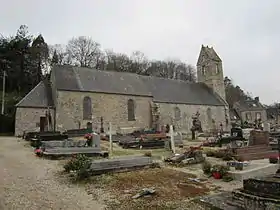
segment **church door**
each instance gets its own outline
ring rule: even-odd
[[[46,131],[45,130],[47,122],[47,118],[45,117],[40,117],[40,132]]]

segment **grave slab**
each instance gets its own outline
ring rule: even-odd
[[[246,179],[251,178],[261,177],[269,175],[274,174],[278,168],[279,167],[278,164],[269,164],[269,160],[267,159],[262,160],[252,161],[249,166],[245,167],[244,168],[242,171],[235,170],[231,170],[229,173],[234,179],[242,181]]]

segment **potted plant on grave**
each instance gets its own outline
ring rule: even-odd
[[[269,163],[273,164],[277,164],[279,159],[279,155],[272,155],[270,156],[269,157]]]
[[[222,177],[221,173],[220,172],[220,167],[221,169],[220,165],[214,165],[211,170],[212,176],[216,179],[221,179]]]
[[[219,171],[221,175],[222,178],[226,176],[226,174],[227,176],[230,169],[230,167],[225,165],[221,165],[220,167],[220,171]]]
[[[206,161],[202,164],[202,169],[204,173],[204,174],[208,175],[211,174],[211,170],[212,166],[210,162]]]
[[[212,174],[215,179],[220,179],[224,176],[227,175],[230,169],[228,166],[220,165],[214,165],[212,168]]]
[[[86,143],[87,146],[91,147],[93,143],[93,135],[90,133],[86,133],[88,134],[85,134],[84,138],[87,140]]]

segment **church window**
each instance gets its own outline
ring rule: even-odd
[[[219,68],[217,67],[219,67],[217,63],[215,66],[215,73],[218,74],[219,72]]]
[[[179,121],[181,118],[181,112],[179,108],[177,107],[175,107],[174,112],[175,121]]]
[[[251,113],[246,113],[246,121],[251,121],[252,119]]]
[[[91,98],[87,96],[85,98],[84,96],[83,103],[83,119],[86,120],[91,120],[92,118],[92,105]]]
[[[257,112],[256,115],[256,119],[259,120],[261,119],[261,113]]]
[[[127,104],[128,114],[128,121],[134,121],[135,119],[135,104],[133,100],[131,99],[129,99]]]
[[[212,122],[212,111],[209,107],[207,110],[207,118],[208,124],[211,124]]]
[[[205,73],[205,66],[202,66],[202,75],[205,75],[206,71]]]

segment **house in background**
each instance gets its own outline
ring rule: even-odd
[[[266,107],[262,104],[260,103],[259,98],[260,97],[256,97],[252,100],[247,100],[243,102],[239,102],[235,103],[233,107],[233,112],[232,110],[231,114],[235,113],[235,115],[239,118],[242,123],[246,122],[250,124],[254,124],[256,121],[261,120],[262,122],[266,122],[267,120],[267,116]],[[230,117],[233,118],[233,116]]]
[[[104,71],[86,68],[70,66],[54,66],[51,71],[50,79],[41,82],[17,104],[15,128],[15,135],[21,135],[25,131],[34,131],[38,126],[42,130],[47,129],[62,131],[69,129],[74,129],[83,128],[90,126],[98,130],[103,119],[105,131],[108,127],[108,123],[111,122],[113,132],[129,133],[136,129],[156,127],[160,127],[167,124],[174,125],[177,131],[190,132],[194,114],[199,113],[199,120],[204,131],[212,130],[214,127],[219,128],[220,123],[224,125],[224,130],[229,130],[229,114],[228,106],[225,99],[225,90],[222,61],[213,48],[202,45],[197,64],[197,73],[198,83],[193,83],[170,79],[139,75],[130,73],[110,71]]]

